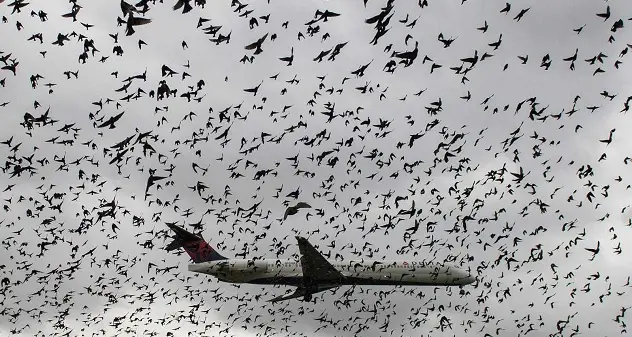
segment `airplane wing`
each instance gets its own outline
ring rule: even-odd
[[[304,297],[307,293],[306,288],[302,287],[298,287],[293,293],[286,295],[282,295],[269,300],[267,302],[273,303],[301,297]],[[330,286],[319,286],[316,290],[311,292],[311,294],[319,293],[320,292],[339,287],[338,285],[332,285]]]
[[[301,256],[301,264],[304,278],[305,277],[316,283],[321,283],[329,281],[339,281],[345,277],[319,253],[305,238],[297,236],[298,243]]]

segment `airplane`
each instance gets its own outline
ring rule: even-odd
[[[440,264],[421,261],[370,261],[366,260],[341,262],[328,260],[303,237],[296,236],[301,257],[299,262],[289,259],[230,259],[223,256],[210,246],[200,234],[193,234],[171,222],[168,226],[175,234],[173,241],[166,246],[164,250],[171,251],[181,248],[191,257],[193,264],[188,265],[188,271],[212,275],[222,282],[267,285],[285,285],[297,287],[293,293],[276,297],[267,301],[272,303],[302,297],[304,302],[311,302],[313,294],[347,285],[390,285],[413,286],[463,286],[475,282],[476,278],[468,272],[450,264]]]

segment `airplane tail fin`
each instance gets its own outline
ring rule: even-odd
[[[182,247],[195,263],[220,260],[227,260],[227,258],[221,255],[206,242],[201,235],[197,235],[189,232],[182,228],[174,224],[169,224],[168,227],[176,233],[173,241],[167,245],[166,250],[171,251]]]

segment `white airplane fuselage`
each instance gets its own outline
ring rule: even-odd
[[[455,286],[473,283],[476,279],[466,271],[455,266],[447,264],[440,265],[417,261],[346,261],[342,262],[327,260],[344,276],[339,280],[322,286],[357,285],[440,285]],[[301,263],[294,260],[282,259],[263,259],[259,260],[235,259],[229,259],[191,264],[187,267],[190,271],[212,275],[221,281],[233,283],[274,284],[300,286],[304,281]]]

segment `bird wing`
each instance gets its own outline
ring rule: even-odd
[[[109,120],[105,122],[104,122],[101,124],[96,127],[98,128],[103,128],[109,125],[110,125],[111,121]]]
[[[246,46],[245,49],[247,50],[251,50],[256,48],[259,46],[264,42],[268,35],[268,33],[267,32],[264,36],[255,42],[251,44]]]
[[[291,208],[287,208],[284,214],[283,220],[287,220],[286,219],[288,216],[289,214],[290,216]]]
[[[120,6],[121,8],[122,13],[126,16],[130,11],[135,11],[135,7],[128,3],[123,0],[121,0]]]
[[[259,42],[258,40],[257,42],[255,42],[246,46],[245,47],[246,50],[251,50],[256,48]]]
[[[312,207],[308,204],[304,202],[299,202],[293,207],[297,209],[304,208],[310,208]]]
[[[111,119],[109,120],[113,123],[119,120],[125,112],[124,111],[115,116]]]
[[[140,25],[144,25],[149,23],[153,20],[150,19],[138,17],[133,17],[131,20],[131,25],[135,26]]]

